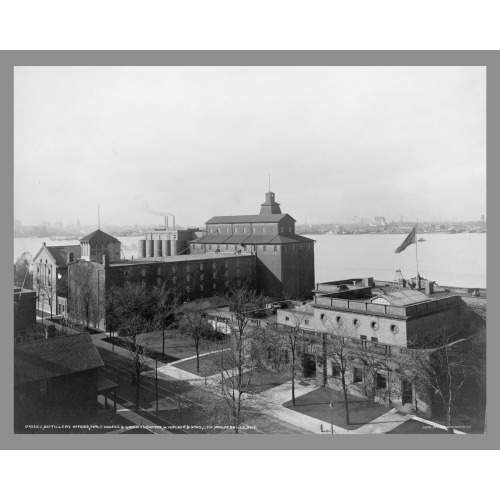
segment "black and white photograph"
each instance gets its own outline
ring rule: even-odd
[[[460,434],[487,434],[486,376],[487,244],[486,179],[486,66],[471,66],[234,66],[18,66],[14,67],[14,198],[13,281],[14,434],[99,434],[190,435],[316,435],[333,441],[340,435],[451,435],[450,440],[460,440]]]

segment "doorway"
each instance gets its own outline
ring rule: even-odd
[[[413,401],[413,395],[412,384],[410,381],[404,380],[402,382],[402,404],[412,403]]]

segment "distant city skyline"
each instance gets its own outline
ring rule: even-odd
[[[427,221],[474,221],[486,214],[486,72],[484,67],[16,67],[14,76],[15,112],[14,218],[28,226],[47,221],[97,226],[97,205],[101,212],[101,225],[160,225],[164,214],[175,214],[178,226],[199,226],[214,215],[258,213],[271,176],[271,187],[283,211],[294,215],[298,224],[354,223],[363,218],[385,217],[387,221],[405,219]]]

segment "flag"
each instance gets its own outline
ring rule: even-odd
[[[416,243],[416,232],[417,226],[415,225],[411,232],[408,235],[403,242],[395,251],[395,253],[399,253],[406,249],[409,245]]]

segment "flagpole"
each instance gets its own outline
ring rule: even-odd
[[[418,224],[418,219],[417,219],[415,235],[415,240],[416,258],[417,277],[417,281],[419,281],[418,278],[419,274],[418,265],[418,240],[417,236]]]

